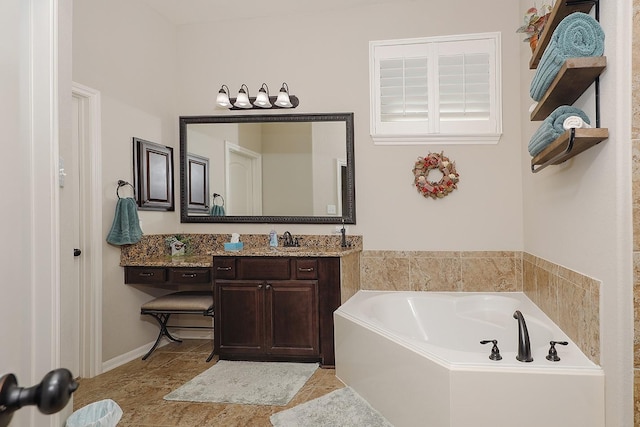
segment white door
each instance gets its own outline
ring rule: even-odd
[[[80,269],[81,263],[76,251],[81,251],[80,244],[80,225],[79,137],[78,133],[79,103],[77,98],[73,97],[72,126],[72,139],[67,141],[61,140],[59,147],[59,187],[60,203],[59,207],[60,229],[60,263],[61,301],[63,308],[61,312],[61,330],[64,334],[63,339],[65,344],[61,348],[61,363],[76,376],[80,375],[80,282]]]
[[[238,145],[227,142],[225,145],[226,171],[226,191],[227,193],[225,210],[227,215],[240,216],[253,216],[262,214],[261,158],[260,154],[240,147]]]

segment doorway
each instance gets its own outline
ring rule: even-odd
[[[90,378],[102,373],[102,227],[100,113],[100,92],[73,82],[72,89],[71,141],[60,141],[59,185],[60,189],[60,262],[61,290],[61,319],[64,345],[61,349],[61,362],[77,376]]]

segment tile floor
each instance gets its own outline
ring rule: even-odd
[[[344,384],[335,377],[335,369],[318,369],[305,385],[287,406],[272,406],[206,403],[176,402],[163,401],[163,397],[213,365],[218,360],[215,358],[209,363],[204,362],[210,351],[210,342],[201,340],[186,340],[181,344],[169,344],[157,350],[145,361],[138,359],[90,379],[79,379],[79,389],[74,393],[74,410],[96,401],[108,398],[113,399],[123,409],[123,415],[118,427],[211,426],[233,426],[254,427],[271,426],[269,418],[272,414],[324,395],[334,390],[343,388]]]

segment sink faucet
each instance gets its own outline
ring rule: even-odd
[[[531,356],[530,341],[529,336],[526,324],[524,317],[520,311],[516,310],[513,315],[514,319],[518,319],[518,329],[519,333],[518,340],[518,353],[516,359],[521,362],[533,362],[533,357]]]
[[[294,239],[290,232],[286,230],[283,234],[283,246],[286,247],[295,247],[299,245],[297,239]]]

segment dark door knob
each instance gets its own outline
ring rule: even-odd
[[[77,257],[81,255],[81,250],[77,248],[74,248],[73,253],[74,257]]]

